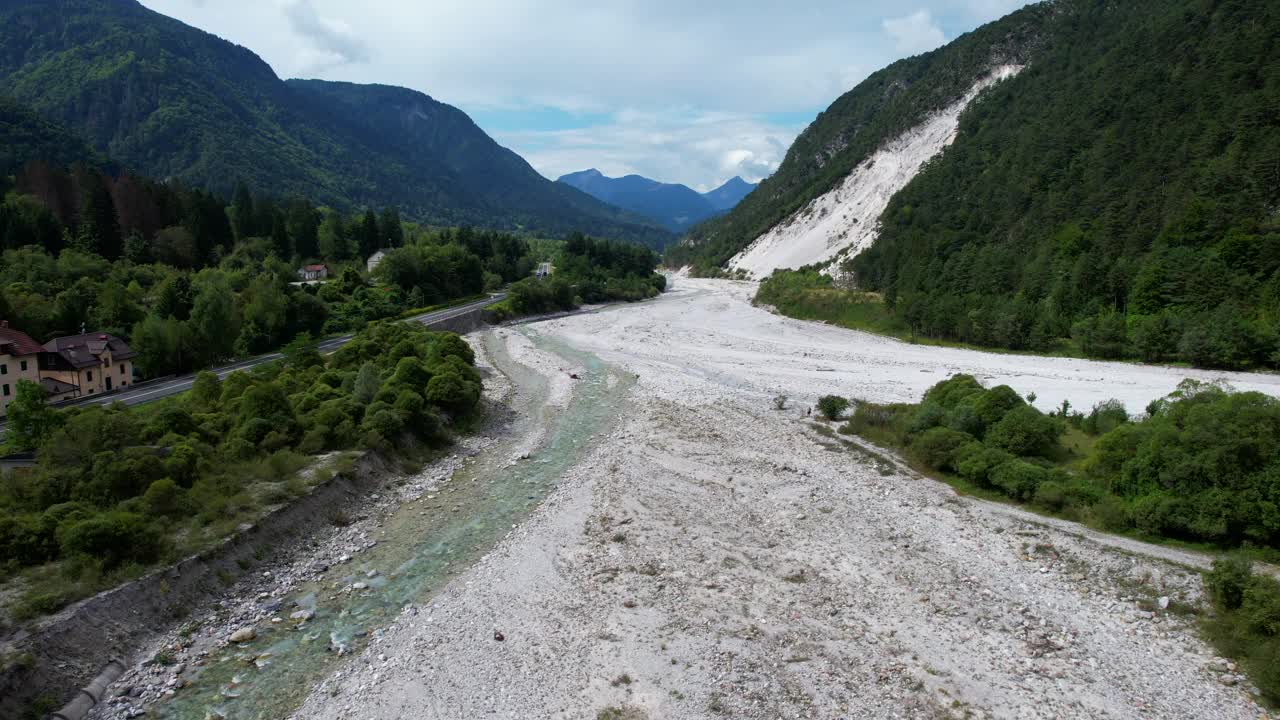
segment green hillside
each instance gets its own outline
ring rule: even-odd
[[[153,177],[176,179],[228,195],[239,178],[255,190],[307,197],[340,208],[395,205],[409,218],[440,225],[470,224],[559,235],[577,230],[661,245],[671,237],[664,230],[579,193],[570,193],[537,174],[522,158],[498,146],[460,111],[420,93],[401,89],[284,82],[253,52],[146,9],[134,0],[0,0],[0,91],[82,136],[96,149],[129,168]]]
[[[914,335],[1013,349],[1054,350],[1068,341],[1087,355],[1237,368],[1274,364],[1280,305],[1280,6],[1261,0],[1174,0],[1158,3],[1063,0],[1024,9],[926,55],[893,64],[842,97],[798,139],[783,166],[732,214],[698,228],[668,262],[720,266],[762,232],[832,187],[876,147],[952,100],[993,65],[1013,59],[1028,65],[1022,73],[996,86],[962,115],[957,141],[895,196],[884,214],[879,241],[848,265],[860,290],[883,292],[887,312]]]
[[[1274,363],[1280,297],[1280,6],[1261,0],[1151,3],[1066,2],[1027,71],[999,86],[961,118],[960,139],[889,203],[879,241],[851,264],[863,287],[883,291],[890,306],[919,332],[930,336],[1015,348],[1043,348],[1070,334],[1091,355],[1238,367]]]
[[[694,227],[678,247],[671,248],[667,260],[672,264],[691,264],[704,269],[721,266],[760,235],[835,186],[881,145],[922,122],[929,114],[960,99],[993,65],[1025,63],[1038,46],[1051,11],[1041,6],[1032,6],[978,29],[937,50],[897,62],[877,72],[835,101],[795,140],[778,170],[766,179],[729,214]]]
[[[79,137],[58,125],[49,122],[10,98],[0,96],[0,179],[14,175],[29,160],[39,158],[57,165],[69,165],[79,162],[102,165],[102,159]]]

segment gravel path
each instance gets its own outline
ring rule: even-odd
[[[1137,544],[1119,551],[1076,531],[965,498],[815,428],[804,412],[817,395],[833,392],[875,400],[908,400],[951,372],[964,371],[1038,393],[1046,407],[1068,396],[1080,407],[1114,395],[1136,408],[1174,388],[1184,371],[924,348],[773,316],[746,304],[751,285],[679,279],[675,292],[659,301],[541,323],[537,328],[639,374],[628,412],[616,431],[566,477],[559,490],[485,558],[426,604],[411,607],[341,673],[321,684],[295,718],[808,718],[955,717],[1258,718],[1248,684],[1199,640],[1184,609],[1199,602],[1200,580],[1186,567],[1148,556],[1162,551]],[[1240,386],[1277,390],[1274,376],[1230,376]],[[770,399],[780,392],[795,398],[787,411],[775,411]],[[536,351],[511,342],[512,357]]]

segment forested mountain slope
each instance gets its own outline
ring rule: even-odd
[[[0,0],[0,91],[83,136],[94,148],[128,167],[156,178],[174,178],[228,195],[238,178],[260,191],[303,196],[342,208],[397,205],[410,218],[437,224],[469,224],[553,234],[577,230],[662,244],[670,235],[649,223],[542,178],[521,158],[497,145],[461,112],[419,93],[401,89],[284,82],[253,52],[149,10],[132,0]]]
[[[1045,346],[1072,333],[1088,354],[1164,360],[1177,357],[1197,364],[1233,367],[1273,362],[1280,305],[1280,5],[1260,0],[1101,3],[1062,2],[1027,70],[996,88],[961,119],[960,139],[893,199],[883,216],[879,240],[851,264],[860,286],[884,291],[889,304],[921,333],[1015,348]]]
[[[1011,60],[1025,66],[1019,74],[993,86],[960,115],[956,140],[888,201],[872,246],[845,265],[860,289],[882,291],[888,310],[917,334],[1000,347],[1051,349],[1070,336],[1089,355],[1236,367],[1274,363],[1280,304],[1280,7],[1264,0],[1173,0],[1157,3],[1062,0],[1026,8],[929,54],[891,65],[836,102],[796,143],[780,171],[726,218],[704,224],[670,259],[717,266],[836,183],[870,151],[946,102],[977,75]]]
[[[50,122],[10,98],[0,96],[0,187],[4,185],[3,178],[13,175],[29,160],[39,158],[57,165],[68,165],[79,162],[98,164],[103,160],[81,138],[62,127]]]

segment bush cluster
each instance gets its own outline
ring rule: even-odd
[[[37,440],[39,464],[33,473],[11,475],[0,488],[0,554],[7,572],[64,560],[75,575],[110,573],[131,565],[144,566],[232,531],[244,516],[285,500],[300,489],[293,477],[311,455],[325,452],[446,442],[450,424],[475,412],[482,391],[471,348],[456,334],[431,332],[412,322],[373,324],[325,361],[305,340],[291,345],[282,361],[231,374],[224,381],[207,372],[199,374],[190,393],[152,405],[129,408],[121,405],[67,410]]]
[[[496,320],[576,309],[580,304],[614,301],[632,302],[655,297],[665,289],[666,277],[654,271],[660,258],[652,251],[637,245],[594,239],[576,232],[566,240],[555,254],[554,273],[549,279],[527,278],[514,283],[508,289],[509,298],[491,309],[491,316]]]
[[[904,449],[913,460],[930,469],[954,475],[970,484],[1116,531],[1134,530],[1149,536],[1203,542],[1232,547],[1247,543],[1280,548],[1280,401],[1260,393],[1238,391],[1186,380],[1175,393],[1150,405],[1145,417],[1135,423],[1118,401],[1101,402],[1087,415],[1069,412],[1069,404],[1050,416],[1038,411],[1007,386],[985,389],[972,376],[958,375],[930,388],[919,405],[859,405],[846,429],[877,442]],[[1073,453],[1061,441],[1068,429],[1090,439],[1083,453]]]
[[[1211,637],[1224,654],[1241,660],[1251,679],[1272,703],[1280,701],[1280,583],[1269,575],[1254,573],[1249,561],[1237,556],[1215,562],[1211,571],[1206,576],[1206,585],[1216,611],[1207,628]]]

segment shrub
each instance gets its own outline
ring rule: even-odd
[[[1013,459],[998,466],[990,472],[990,482],[1012,498],[1020,500],[1030,499],[1035,493],[1040,484],[1048,478],[1049,472],[1043,468],[1019,459]]]
[[[1241,557],[1228,557],[1214,562],[1212,569],[1205,576],[1205,587],[1218,612],[1207,626],[1210,635],[1224,655],[1238,658],[1247,669],[1251,679],[1270,701],[1280,700],[1280,582],[1267,575],[1253,574],[1250,561]]]
[[[366,418],[361,427],[365,433],[373,432],[388,440],[392,439],[398,436],[404,428],[405,420],[402,415],[393,409],[388,408],[372,413]]]
[[[1244,591],[1240,610],[1251,632],[1273,638],[1280,643],[1280,583],[1270,576],[1259,574],[1251,577]]]
[[[825,418],[833,421],[839,418],[848,408],[850,403],[846,398],[832,395],[828,395],[820,398],[817,404],[817,408],[820,414]]]
[[[475,359],[474,352],[470,345],[457,334],[450,332],[435,333],[431,341],[427,360],[431,361],[448,357],[457,357],[469,365],[474,365]]]
[[[990,445],[1006,450],[1014,455],[1050,457],[1058,447],[1058,439],[1062,431],[1061,425],[1054,419],[1044,415],[1034,408],[1026,405],[1020,405],[1010,411],[988,431],[986,440]]]
[[[68,528],[61,536],[62,548],[66,554],[81,554],[102,559],[105,568],[110,569],[126,561],[145,563],[153,562],[159,554],[160,532],[139,514],[111,511],[84,520]]]
[[[948,415],[946,408],[935,402],[924,402],[911,415],[908,427],[911,434],[922,433],[930,429],[944,424]],[[959,430],[961,428],[952,428]]]
[[[1111,399],[1095,405],[1090,413],[1084,420],[1082,428],[1085,432],[1091,435],[1100,435],[1110,432],[1121,425],[1129,422],[1129,415],[1123,404],[1117,400]]]
[[[152,483],[142,497],[143,503],[147,510],[153,514],[165,517],[177,515],[184,511],[186,504],[185,491],[169,478],[163,478]]]
[[[473,409],[479,401],[480,389],[478,385],[467,380],[460,373],[450,371],[432,377],[426,388],[425,397],[426,401],[457,416],[465,415]]]
[[[1244,594],[1252,574],[1252,562],[1240,556],[1231,556],[1213,562],[1211,571],[1205,575],[1205,585],[1215,603],[1224,609],[1231,610],[1238,609],[1243,604]]]
[[[1033,501],[1036,505],[1055,512],[1063,510],[1068,504],[1068,497],[1065,486],[1059,481],[1042,481],[1035,490]]]
[[[36,592],[24,595],[14,608],[13,613],[14,618],[18,620],[25,620],[53,613],[59,610],[71,601],[72,595],[66,591],[52,591],[50,592]]]
[[[938,427],[931,429],[920,435],[912,442],[911,451],[914,457],[929,467],[940,470],[954,469],[958,450],[974,441],[971,436],[946,428]]]
[[[269,419],[256,417],[246,421],[240,428],[240,436],[247,443],[252,446],[257,446],[266,436],[274,431],[276,427]],[[251,450],[247,455],[242,452],[237,452],[237,457],[247,457],[253,454]]]
[[[32,515],[19,515],[15,516],[0,517],[0,557],[16,560],[20,565],[29,566],[41,564],[57,557],[58,547],[54,533],[56,526],[44,521],[43,517]]]
[[[950,411],[946,413],[944,424],[951,429],[969,434],[977,438],[981,438],[985,431],[985,424],[971,403],[967,400],[960,403]]]
[[[1132,519],[1130,509],[1121,498],[1111,495],[1105,495],[1090,507],[1090,517],[1100,526],[1105,529],[1118,532],[1127,530],[1132,527]]]
[[[981,486],[991,486],[990,474],[995,468],[1008,462],[1014,458],[1011,454],[998,448],[988,447],[976,441],[960,449],[957,454],[955,466],[958,474],[968,481]]]
[[[936,403],[946,409],[952,408],[963,399],[968,396],[983,391],[983,387],[973,376],[965,374],[958,374],[935,385],[927,391],[921,404]]]
[[[981,424],[982,434],[997,424],[1013,410],[1026,407],[1025,402],[1019,394],[1007,385],[1001,385],[979,393],[974,393],[956,405],[957,409],[967,405],[972,407],[974,413]]]
[[[427,386],[432,377],[423,361],[415,357],[404,357],[397,362],[395,371],[387,384],[391,386],[408,388],[419,391]]]

